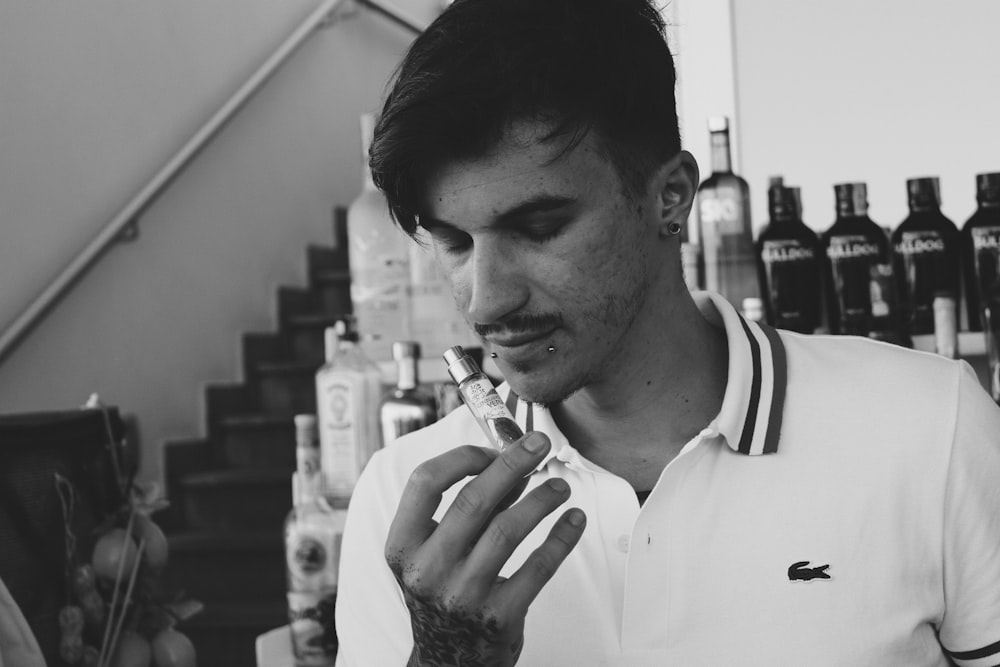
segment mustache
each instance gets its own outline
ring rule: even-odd
[[[492,334],[507,333],[516,334],[526,332],[547,330],[561,326],[563,319],[560,314],[514,314],[495,323],[489,324],[474,323],[473,327],[476,334],[482,337],[486,337]]]

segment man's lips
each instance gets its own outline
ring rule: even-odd
[[[519,347],[539,340],[551,334],[554,329],[545,329],[545,330],[511,333],[504,335],[491,335],[485,339],[492,345],[508,348]]]

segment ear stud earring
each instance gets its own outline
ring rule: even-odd
[[[491,352],[490,355],[491,358],[496,359],[498,356],[496,352]]]
[[[676,235],[680,233],[681,229],[681,224],[675,221],[668,223],[666,228],[669,235]]]
[[[547,349],[549,353],[554,353],[556,350],[557,349],[553,346],[549,346]]]

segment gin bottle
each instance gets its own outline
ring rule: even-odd
[[[758,264],[767,321],[775,327],[803,333],[813,333],[820,324],[821,278],[820,264],[822,255],[818,236],[800,219],[794,190],[772,180],[768,195],[770,222],[761,232],[756,242]]]
[[[317,372],[315,377],[319,430],[321,464],[328,490],[332,493],[349,496],[361,472],[371,456],[381,445],[378,422],[378,406],[382,394],[381,375],[378,367],[369,359],[358,345],[357,335],[344,319],[325,331],[325,346],[326,362]]]
[[[934,296],[941,291],[958,295],[960,282],[959,261],[959,231],[953,222],[941,213],[938,177],[908,179],[907,184],[910,214],[892,233],[893,264],[899,298],[900,314],[903,327],[910,335],[934,333]]]
[[[834,186],[836,202],[836,221],[822,236],[821,240],[825,255],[828,314],[830,333],[867,336],[873,331],[886,328],[880,320],[890,317],[891,295],[884,293],[886,282],[881,276],[886,275],[891,259],[888,239],[885,233],[868,215],[867,187],[865,183],[842,183]]]
[[[965,278],[966,306],[970,331],[979,331],[983,329],[981,314],[981,295],[989,293],[1000,277],[1000,173],[981,173],[976,176],[977,210],[965,223],[961,231],[962,264]]]
[[[334,616],[338,579],[340,545],[346,514],[346,506],[343,502],[331,504],[323,495],[323,479],[319,466],[319,450],[316,418],[312,415],[297,415],[295,419],[297,468],[293,476],[293,507],[286,519],[284,529],[289,627],[295,664],[301,667],[329,667],[334,665],[337,648]]]

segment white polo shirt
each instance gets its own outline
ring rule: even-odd
[[[961,666],[982,667],[1000,664],[1000,413],[966,363],[859,338],[798,335],[747,322],[722,297],[700,292],[695,298],[705,318],[726,331],[729,353],[728,384],[720,413],[665,469],[642,507],[629,483],[584,459],[560,432],[547,410],[518,400],[501,386],[524,429],[544,431],[554,443],[548,459],[530,479],[531,486],[559,476],[573,488],[568,506],[582,507],[589,519],[583,538],[529,609],[520,665],[547,667],[593,665],[946,666],[946,651]],[[488,444],[468,410],[459,409],[434,425],[403,438],[371,458],[352,498],[343,544],[336,620],[340,646],[338,666],[378,667],[405,664],[413,645],[409,619],[400,591],[382,556],[386,535],[408,476],[420,462],[462,444]],[[543,539],[555,518],[550,516],[523,542],[501,574],[508,576]],[[454,488],[445,497],[437,519],[458,492]]]

